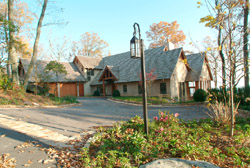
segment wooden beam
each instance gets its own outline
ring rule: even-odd
[[[105,84],[103,79],[103,96],[107,96],[105,94]]]

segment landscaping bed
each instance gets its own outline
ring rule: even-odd
[[[30,93],[26,93],[23,89],[19,88],[16,88],[18,89],[3,91],[5,90],[0,89],[0,106],[4,107],[13,106],[45,106],[58,105],[69,104],[78,103],[78,100],[77,102],[76,97],[70,96],[68,96],[60,98],[50,95],[51,96],[45,96],[37,95]]]
[[[187,101],[181,102],[177,102],[167,97],[148,97],[147,99],[147,103],[150,105],[180,105],[196,105],[205,104],[201,102]],[[124,102],[136,104],[142,104],[142,99],[144,99],[140,96],[122,96],[120,97],[112,97],[113,100]]]
[[[203,160],[222,167],[250,167],[250,118],[236,118],[235,134],[232,138],[229,134],[230,130],[230,125],[223,125],[210,119],[203,119],[199,121],[182,122],[177,118],[178,114],[172,114],[161,112],[158,117],[154,117],[153,121],[149,123],[149,133],[146,137],[144,133],[144,127],[143,120],[139,117],[136,116],[127,122],[120,123],[115,125],[111,128],[99,128],[99,132],[95,136],[95,142],[92,143],[89,148],[83,148],[81,152],[81,157],[80,162],[82,162],[83,167],[137,167],[148,162],[162,158],[180,158],[188,160]]]

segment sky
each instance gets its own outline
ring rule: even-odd
[[[197,8],[197,0],[55,0],[55,2],[50,4],[47,11],[44,22],[47,23],[53,20],[62,20],[68,24],[60,25],[46,26],[42,28],[41,38],[39,43],[46,49],[48,48],[48,38],[56,39],[60,42],[63,38],[65,36],[71,40],[76,41],[80,39],[80,35],[86,32],[91,32],[98,33],[101,39],[105,40],[109,45],[108,50],[110,50],[111,55],[129,51],[129,44],[133,34],[133,25],[136,21],[140,26],[141,34],[147,48],[149,43],[146,36],[146,32],[153,23],[158,23],[161,21],[165,21],[170,23],[176,20],[180,26],[179,29],[184,31],[184,32],[187,37],[184,48],[186,50],[194,50],[194,47],[188,45],[191,40],[200,46],[201,41],[207,36],[213,36],[215,35],[211,29],[204,26],[204,24],[199,23],[200,18],[206,16],[208,13],[206,7]],[[30,7],[36,9],[38,14],[41,11],[33,4],[34,0],[26,0]]]

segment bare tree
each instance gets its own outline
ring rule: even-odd
[[[62,61],[70,61],[72,60],[72,56],[69,51],[70,49],[70,42],[69,37],[68,39],[65,35],[62,40],[59,40],[57,39],[59,38],[53,39],[52,40],[51,36],[47,39],[49,39],[50,58],[52,58],[52,60],[56,60],[60,62],[60,61],[64,60]],[[58,41],[59,41],[61,42],[59,43]]]
[[[220,62],[219,58],[218,49],[217,45],[214,44],[216,44],[216,40],[212,40],[211,37],[207,36],[203,41],[203,45],[205,48],[206,54],[208,57],[210,67],[211,67],[214,79],[215,88],[218,88],[218,73],[220,70],[219,66]]]
[[[205,22],[206,26],[217,29],[219,25],[219,35],[218,39],[222,45],[218,46],[219,51],[223,52],[222,68],[223,74],[222,73],[223,83],[227,80],[230,88],[230,96],[231,118],[231,136],[233,136],[234,132],[235,113],[236,113],[234,106],[234,93],[233,91],[239,81],[242,77],[244,76],[238,73],[243,70],[242,50],[238,50],[241,45],[240,41],[242,40],[241,33],[241,29],[239,26],[242,20],[242,15],[239,9],[240,1],[228,0],[215,0],[215,6],[210,5],[212,4],[207,0],[207,4],[212,7],[213,11],[217,12],[216,16],[209,15],[205,17],[201,18],[201,22]]]

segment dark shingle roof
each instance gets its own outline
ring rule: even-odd
[[[182,51],[182,48],[180,48],[168,51],[164,51],[162,50],[166,47],[162,46],[157,48],[145,50],[145,62],[146,72],[150,72],[153,69],[155,69],[154,74],[155,75],[157,76],[156,79],[169,79],[171,76],[174,70],[179,57]],[[130,56],[130,52],[127,52],[123,53],[106,57],[105,56],[96,68],[100,69],[104,69],[106,66],[110,66],[115,67],[116,70],[115,75],[117,79],[119,80],[114,82],[116,83],[131,82],[136,81],[140,81],[141,66],[140,63],[141,62],[139,58],[135,59],[131,58]],[[99,79],[102,73],[102,70],[95,78],[92,82],[91,85],[97,85],[102,83],[98,82]]]
[[[63,74],[59,74],[58,81],[59,82],[83,82],[87,81],[85,79],[80,73],[77,68],[75,64],[71,62],[70,63],[66,62],[59,62],[65,66],[67,73],[67,75]],[[31,82],[35,82],[36,74],[45,74],[44,69],[49,62],[50,61],[37,60],[30,77],[29,81]],[[22,63],[24,70],[25,74],[27,72],[30,61],[31,60],[25,59],[20,59],[21,64]],[[52,73],[49,73],[50,78],[46,81],[44,82],[57,82],[56,75]]]
[[[205,57],[205,53],[197,53],[195,54],[191,54],[186,56],[187,58],[187,60],[191,68],[191,69],[188,73],[186,79],[186,81],[199,81],[200,79],[200,77],[202,69],[204,62]]]

